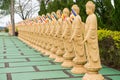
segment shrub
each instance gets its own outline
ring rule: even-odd
[[[4,29],[5,32],[9,32],[8,28],[6,26]]]
[[[99,45],[100,49],[100,53],[101,59],[103,64],[113,67],[118,68],[120,68],[120,32],[116,31],[104,30],[98,30]]]

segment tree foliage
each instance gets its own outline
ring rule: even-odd
[[[42,0],[40,6],[40,12],[39,10],[38,14],[41,15],[46,13],[46,6],[44,0]]]
[[[9,9],[11,2],[10,1],[12,0],[2,0],[2,2],[0,3],[2,3],[0,7],[0,9],[7,10]]]

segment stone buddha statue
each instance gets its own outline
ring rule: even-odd
[[[64,52],[64,48],[63,44],[64,46],[63,41],[61,38],[63,32],[62,28],[63,30],[62,26],[63,28],[62,22],[63,24],[62,18],[62,14],[61,10],[57,10],[56,14],[57,14],[58,19],[57,24],[57,30],[55,36],[57,40],[57,43],[56,43],[58,47],[56,54],[57,56],[55,60],[55,62],[63,62],[63,60],[64,60],[62,56],[63,56]]]
[[[80,16],[79,15],[80,10],[78,6],[77,5],[73,5],[72,8],[72,14],[75,16],[73,21],[72,26],[73,30],[72,28],[73,32],[72,30],[72,35],[70,40],[72,43],[74,47],[75,59],[74,57],[73,61],[75,64],[72,69],[71,72],[77,74],[85,73],[86,71],[85,67],[84,69],[84,65],[86,62],[86,57],[84,47],[85,46],[80,44],[83,42],[84,34],[84,23],[82,21]]]
[[[42,15],[42,19],[41,17],[42,21],[41,28],[41,44],[40,42],[41,49],[41,51],[44,55],[45,51],[45,45],[46,47],[45,42],[46,42],[45,37],[46,25],[45,19],[45,15]]]
[[[52,12],[51,15],[52,20],[51,24],[52,22],[51,26],[51,30],[50,34],[51,38],[51,45],[52,43],[51,47],[51,51],[50,49],[51,53],[49,57],[54,59],[55,57],[56,59],[56,54],[55,54],[57,50],[56,41],[55,43],[56,39],[55,41],[55,35],[57,26],[56,23],[57,21],[55,17],[56,16],[55,12]]]
[[[86,70],[87,68],[87,72],[84,76],[82,80],[104,80],[103,76],[97,72],[101,69],[102,66],[101,65],[99,53],[98,41],[97,28],[97,19],[95,14],[94,13],[95,9],[95,5],[92,1],[88,1],[86,5],[86,12],[88,16],[86,20],[85,29],[85,33],[84,42],[83,40],[82,45],[85,43],[86,52],[87,56],[87,63],[85,65]]]
[[[46,35],[46,51],[44,55],[48,56],[49,54],[50,56],[49,52],[51,48],[50,39],[52,37],[49,36],[51,29],[50,29],[52,18],[49,16],[51,16],[50,13],[47,13],[46,16],[47,23],[46,24],[47,28],[45,33]]]
[[[65,50],[65,52],[63,56],[64,60],[61,66],[64,67],[65,67],[69,68],[73,66],[73,64],[72,60],[74,57],[75,56],[73,52],[73,47],[71,43],[72,42],[69,42],[71,36],[72,26],[69,16],[70,12],[68,8],[64,8],[63,13],[63,14],[65,18],[63,21],[63,32],[62,36]]]

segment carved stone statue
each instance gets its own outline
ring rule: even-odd
[[[56,32],[55,36],[57,39],[57,43],[56,43],[58,47],[56,54],[57,56],[55,60],[55,62],[63,62],[64,58],[63,60],[63,57],[62,57],[65,51],[64,52],[64,48],[63,44],[64,46],[63,41],[61,38],[63,32],[62,27],[63,27],[62,22],[63,24],[62,17],[61,18],[62,14],[61,10],[57,10],[56,14],[57,14],[58,19],[57,26],[58,27]]]
[[[87,63],[85,65],[86,70],[87,68],[87,72],[84,76],[82,80],[104,80],[103,76],[100,74],[98,74],[98,72],[101,68],[102,67],[101,65],[99,53],[98,41],[97,28],[97,19],[95,14],[94,13],[95,9],[95,5],[92,1],[88,1],[86,5],[86,12],[88,16],[86,20],[85,29],[85,37],[82,45],[85,43],[87,58]]]
[[[72,69],[71,72],[77,74],[85,73],[86,71],[85,67],[84,69],[84,65],[86,62],[86,57],[84,47],[85,46],[80,44],[82,43],[84,36],[83,37],[84,33],[84,24],[81,20],[81,17],[79,15],[79,11],[80,11],[78,6],[77,5],[73,5],[72,8],[73,12],[74,10],[74,16],[76,12],[76,16],[75,16],[72,24],[73,28],[72,36],[71,37],[71,41],[73,42],[75,57],[73,60],[73,61],[75,64]]]
[[[51,44],[52,42],[51,51],[50,49],[51,53],[49,57],[50,58],[56,59],[54,58],[56,58],[56,54],[55,54],[57,50],[57,47],[55,41],[56,43],[56,40],[54,36],[55,36],[57,26],[56,23],[57,21],[55,17],[56,16],[55,12],[52,12],[52,16],[51,14],[52,20],[52,25],[50,26],[52,26],[50,35],[51,37]]]
[[[52,19],[50,16],[51,16],[50,13],[47,13],[46,17],[48,22],[47,23],[47,29],[45,33],[46,35],[46,51],[44,55],[47,56],[51,55],[50,54],[51,44],[51,36],[49,35],[51,30],[51,28],[49,28],[53,25],[51,25]]]
[[[63,29],[64,31],[62,35],[63,41],[64,42],[65,52],[63,56],[64,60],[63,64],[62,62],[62,67],[69,67],[67,68],[73,67],[73,61],[72,60],[74,57],[75,56],[73,52],[73,47],[71,42],[69,42],[71,36],[72,26],[70,25],[72,25],[70,21],[69,14],[70,13],[68,8],[64,8],[63,13],[63,14],[65,17],[66,18],[63,22]]]

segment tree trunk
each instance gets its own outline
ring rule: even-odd
[[[15,36],[15,28],[14,15],[14,0],[11,0],[11,12],[10,16],[11,14],[11,18],[12,30],[12,35]]]

